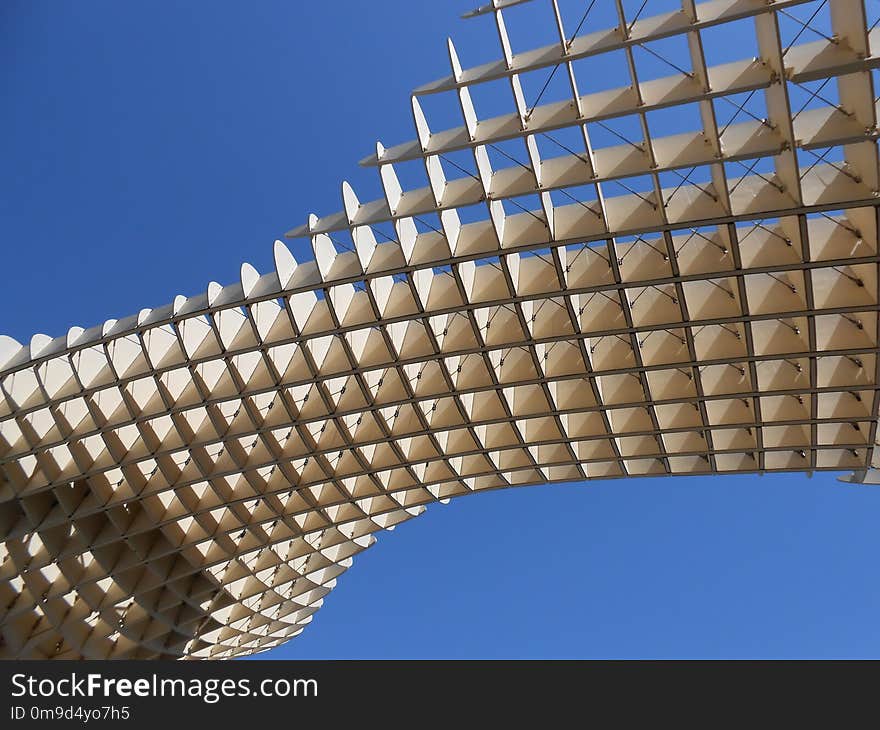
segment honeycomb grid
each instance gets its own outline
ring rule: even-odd
[[[244,263],[239,282],[88,329],[73,328],[62,338],[36,334],[26,346],[0,336],[0,656],[73,658],[232,657],[264,651],[300,634],[356,554],[373,544],[374,534],[418,515],[431,503],[491,488],[628,476],[834,470],[875,482],[878,393],[877,105],[873,80],[880,29],[857,0],[711,0],[652,15],[664,0],[629,8],[619,1],[499,0],[470,14],[495,18],[500,59],[466,70],[449,41],[450,75],[413,92],[414,141],[376,151],[361,164],[377,168],[385,196],[362,204],[349,184],[342,183],[342,211],[308,221],[287,236],[309,238],[315,257],[298,262],[281,241],[275,243],[275,270],[263,275]],[[705,37],[733,23],[752,28],[757,56],[708,66]],[[538,7],[559,41],[534,51],[516,52],[504,18]],[[628,86],[588,91],[578,63],[624,57]],[[478,98],[490,83],[509,86],[509,113],[480,119]],[[441,99],[452,102],[462,126],[434,131],[423,108]],[[656,112],[700,122],[671,136],[651,135]],[[395,168],[410,163],[422,169],[425,187],[404,191]],[[596,26],[590,14],[599,6],[617,18],[615,27]],[[666,41],[677,43],[683,54],[667,58]]]

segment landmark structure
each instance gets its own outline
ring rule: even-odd
[[[287,236],[309,238],[315,256],[300,262],[276,242],[274,270],[262,274],[244,263],[239,281],[120,319],[23,344],[0,337],[0,656],[69,658],[232,657],[266,650],[300,634],[342,573],[379,532],[418,515],[432,502],[503,487],[628,476],[838,470],[854,481],[876,481],[878,400],[877,89],[880,31],[861,0],[684,0],[675,8],[662,1],[585,0],[580,6],[555,0],[496,0],[471,14],[493,16],[499,41],[496,60],[466,69],[449,42],[449,75],[412,93],[413,141],[377,151],[362,162],[380,175],[384,197],[364,202],[343,182],[340,211],[309,218]],[[554,42],[530,51],[508,33],[505,17],[541,6]],[[431,124],[427,96],[450,104],[461,121],[452,129]],[[507,108],[486,113],[479,102],[488,87],[505,89]],[[629,76],[620,88],[601,88],[601,69],[614,65]],[[419,170],[425,184],[404,189],[397,174],[405,165]],[[613,28],[596,24],[597,3],[614,8]],[[656,114],[677,120],[674,134],[657,134]],[[723,43],[745,29],[750,43]]]

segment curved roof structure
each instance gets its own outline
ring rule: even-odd
[[[300,633],[340,575],[379,532],[419,514],[427,504],[482,490],[549,482],[646,475],[843,470],[871,479],[878,417],[877,103],[872,72],[879,65],[880,31],[860,0],[685,0],[673,11],[652,16],[652,0],[630,9],[612,0],[618,23],[598,30],[590,15],[596,0],[568,20],[555,0],[538,0],[558,41],[537,50],[514,49],[503,20],[526,0],[497,0],[472,14],[494,16],[500,41],[498,60],[467,70],[449,43],[450,74],[413,92],[414,139],[364,159],[380,174],[384,197],[364,203],[343,183],[341,211],[309,219],[287,235],[310,238],[315,258],[297,262],[282,243],[275,243],[275,270],[262,274],[244,263],[239,281],[89,329],[74,328],[60,338],[37,335],[26,345],[0,337],[0,655],[11,657],[228,657],[263,651]],[[756,56],[713,65],[703,37],[729,24],[749,27]],[[462,124],[450,130],[431,127],[421,102],[432,94],[455,106]],[[595,91],[581,70],[614,63],[627,70],[628,85]],[[491,83],[508,89],[509,110],[496,117],[480,116],[479,94]],[[410,162],[423,169],[424,187],[403,190],[394,166]],[[675,135],[652,135],[656,112],[678,119]],[[547,79],[533,99],[524,94],[525,78]],[[646,74],[642,53],[657,61]]]

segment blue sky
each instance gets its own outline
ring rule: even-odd
[[[457,20],[474,0],[428,3],[399,0],[323,3],[142,2],[6,0],[0,4],[0,147],[0,237],[4,266],[0,300],[0,331],[25,341],[35,332],[61,335],[72,325],[86,326],[203,291],[209,281],[235,282],[242,260],[269,271],[273,239],[308,216],[340,210],[340,182],[350,180],[363,201],[379,196],[378,177],[356,165],[380,140],[387,146],[412,138],[408,93],[416,86],[447,73],[445,36],[453,35],[465,66],[495,59],[498,47],[491,19]],[[837,483],[833,475],[756,477],[631,480],[520,489],[473,496],[439,507],[387,534],[356,560],[303,635],[267,658],[679,657],[880,657],[878,574],[880,490]],[[515,48],[551,42],[549,3],[539,0],[510,21]],[[611,84],[616,67],[584,69],[584,84]],[[425,106],[437,128],[454,121],[438,99]],[[477,106],[495,114],[508,101],[488,90]],[[563,2],[568,27],[577,25],[583,3]],[[649,0],[648,14],[670,9],[667,0]],[[724,44],[711,44],[716,63],[728,60]],[[737,56],[754,53],[734,34]],[[537,94],[542,79],[527,80],[527,93]],[[658,131],[681,121],[657,119]],[[644,75],[670,72],[646,65]],[[607,15],[598,2],[595,21]]]

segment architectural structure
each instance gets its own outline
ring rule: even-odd
[[[877,458],[878,374],[877,121],[874,72],[880,33],[861,0],[684,0],[674,10],[661,0],[630,8],[621,0],[497,0],[471,14],[493,16],[500,44],[497,61],[465,69],[449,43],[450,75],[413,92],[414,141],[376,151],[362,163],[378,169],[385,196],[365,203],[344,183],[340,212],[309,219],[287,235],[310,238],[315,257],[297,262],[282,243],[275,243],[275,270],[262,274],[244,263],[240,281],[88,329],[72,328],[64,337],[35,336],[27,345],[0,337],[0,654],[9,657],[230,657],[266,650],[298,634],[373,534],[416,516],[431,502],[507,486],[642,475],[841,470],[870,481]],[[544,48],[521,50],[507,33],[504,16],[539,6],[556,40]],[[424,111],[430,96],[454,106],[462,123],[453,129],[435,128]],[[480,98],[490,86],[504,89],[510,108],[493,117],[481,110]],[[620,88],[602,88],[596,68],[626,68],[630,80]],[[731,61],[740,49],[705,42],[726,36],[752,41],[755,55]],[[404,190],[397,173],[405,164],[422,170],[424,187]],[[616,11],[614,28],[596,26],[597,2]],[[674,134],[658,134],[660,114],[677,121]]]

